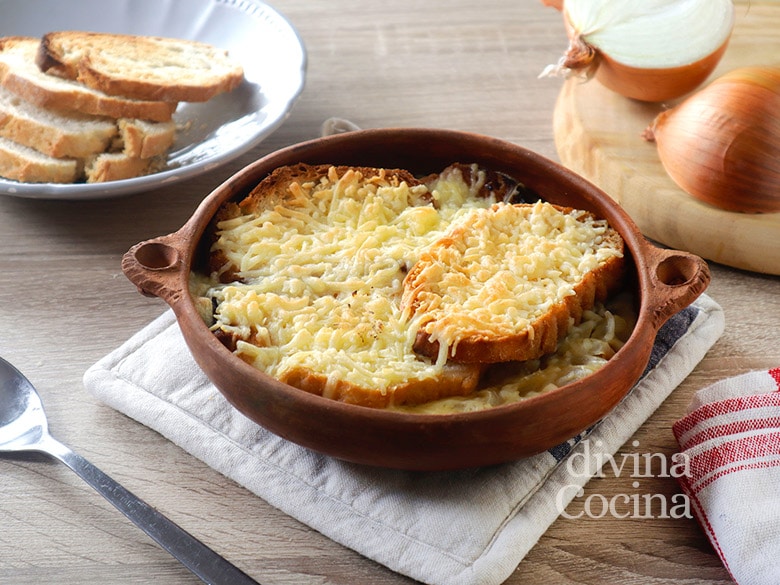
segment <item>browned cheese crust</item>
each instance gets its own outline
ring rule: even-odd
[[[487,328],[484,332],[470,332],[456,340],[456,348],[450,347],[448,359],[462,363],[475,363],[484,364],[535,359],[553,351],[569,330],[571,322],[579,323],[584,310],[592,309],[597,302],[602,301],[622,285],[624,274],[623,240],[615,230],[610,228],[607,237],[610,245],[619,249],[621,253],[585,274],[581,281],[574,286],[574,294],[566,297],[533,322],[530,328],[523,328],[510,334],[497,335]],[[421,297],[436,294],[430,291],[432,283],[426,280],[426,269],[441,256],[442,252],[462,245],[472,234],[469,225],[459,227],[433,245],[420,259],[410,271],[404,282],[405,302],[411,306],[413,312],[419,310]],[[418,353],[434,358],[440,353],[440,342],[431,338],[431,321],[417,333],[414,349]],[[553,206],[565,213],[570,213],[573,209],[557,206]],[[516,206],[530,207],[523,203]],[[593,217],[592,213],[582,217]]]

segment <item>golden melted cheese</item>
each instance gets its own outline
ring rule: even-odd
[[[423,250],[444,231],[452,221],[472,208],[490,206],[495,200],[476,197],[457,171],[442,176],[430,192],[424,185],[415,186],[378,179],[366,183],[358,172],[349,171],[339,178],[332,170],[326,180],[293,186],[300,191],[300,208],[279,207],[221,222],[215,249],[222,251],[232,265],[239,267],[238,282],[221,286],[214,278],[206,290],[197,293],[217,300],[213,328],[238,336],[237,355],[281,380],[287,373],[301,367],[326,376],[335,383],[339,379],[384,393],[396,385],[440,375],[443,365],[417,356],[411,349],[417,330],[401,313],[400,302],[404,276]]]
[[[349,171],[339,177],[333,168],[321,181],[291,185],[296,197],[294,205],[279,206],[223,221],[218,226],[218,238],[212,250],[221,252],[228,262],[215,274],[192,281],[192,294],[215,304],[210,327],[239,339],[235,351],[241,358],[282,381],[288,374],[302,368],[328,378],[324,396],[341,380],[385,394],[392,392],[393,387],[440,376],[446,361],[446,354],[433,361],[415,354],[412,348],[422,319],[402,310],[403,279],[422,253],[460,221],[472,222],[497,201],[476,196],[481,184],[467,185],[457,168],[441,174],[430,190],[423,185],[411,186],[381,176],[365,182],[359,172]],[[536,249],[524,250],[522,261],[513,261],[506,271],[548,270],[548,226],[540,230],[536,217],[547,218],[548,204],[538,203],[528,224]],[[516,251],[486,233],[484,242],[473,242],[474,254],[485,254],[486,262],[500,248],[503,262]],[[487,312],[512,320],[526,318],[518,308],[497,302],[486,303]],[[584,270],[588,261],[567,256],[563,270]],[[237,268],[236,281],[226,284],[220,283],[220,273]],[[462,298],[467,305],[479,308],[482,299]],[[540,298],[530,303],[538,307],[549,301]],[[557,282],[551,288],[559,292],[566,288]],[[514,292],[513,284],[495,283]]]
[[[587,273],[599,267],[611,258],[623,256],[620,242],[608,236],[611,232],[606,221],[580,210],[564,210],[546,203],[539,202],[532,206],[498,204],[486,209],[471,210],[452,225],[445,236],[434,244],[422,257],[423,270],[416,274],[414,286],[406,289],[402,303],[424,319],[423,329],[432,341],[439,341],[442,353],[451,347],[457,356],[457,341],[470,336],[509,336],[527,330],[533,333],[532,324],[569,296],[575,295],[575,287]]]

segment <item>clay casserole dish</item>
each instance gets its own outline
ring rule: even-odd
[[[235,174],[206,197],[185,225],[176,232],[137,244],[124,255],[122,266],[126,275],[143,293],[160,297],[172,307],[192,355],[212,382],[233,406],[253,421],[284,438],[327,455],[358,463],[414,470],[444,470],[496,464],[539,453],[573,437],[605,416],[628,392],[646,368],[657,331],[667,319],[699,297],[711,280],[705,261],[687,252],[657,248],[646,240],[628,216],[609,196],[571,171],[517,145],[485,136],[446,130],[411,129],[359,130],[303,143],[269,154]],[[400,413],[346,404],[314,395],[277,381],[236,357],[211,333],[199,315],[188,289],[189,272],[201,264],[206,251],[200,242],[208,224],[223,201],[242,199],[261,179],[279,166],[299,163],[406,168],[417,175],[440,171],[453,162],[473,163],[508,174],[549,202],[587,210],[607,219],[625,240],[631,282],[637,302],[638,320],[631,337],[604,368],[582,380],[519,402],[478,412],[438,415]]]

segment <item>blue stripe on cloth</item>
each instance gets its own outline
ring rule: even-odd
[[[640,380],[655,368],[676,343],[686,332],[701,311],[696,307],[691,305],[672,316],[658,331],[651,353],[648,364],[642,375]],[[597,423],[574,437],[548,450],[548,452],[558,463],[562,461],[580,441],[587,437],[598,424]]]

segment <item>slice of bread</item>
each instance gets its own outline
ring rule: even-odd
[[[419,326],[414,350],[434,358],[447,358],[458,362],[483,364],[534,359],[554,350],[574,322],[578,322],[583,312],[620,285],[624,267],[622,238],[616,231],[590,213],[540,202],[535,204],[497,204],[489,208],[474,210],[451,225],[449,231],[426,250],[405,278],[402,304]]]
[[[238,86],[243,79],[243,68],[228,56],[227,52],[205,43],[188,40],[158,37],[75,31],[56,31],[42,36],[37,62],[40,68],[77,81],[110,95],[126,96],[147,100],[202,102]]]
[[[9,179],[26,183],[72,183],[77,180],[81,173],[80,163],[74,159],[60,159],[51,157],[28,147],[4,138],[0,138],[0,176]]]
[[[0,85],[0,137],[4,137],[3,148],[3,163],[0,176],[23,182],[100,182],[132,178],[160,171],[164,165],[164,156],[174,140],[176,127],[173,122],[152,122],[134,119],[115,120],[78,113],[44,109],[29,103]]]
[[[173,121],[165,122],[153,122],[136,119],[123,118],[118,121],[119,137],[114,146],[114,150],[122,151],[126,156],[143,159],[165,155],[174,142],[176,134],[176,125]]]
[[[164,160],[160,157],[139,158],[129,156],[122,152],[116,153],[104,153],[91,157],[84,162],[84,175],[87,183],[94,183],[112,181],[134,178],[150,174],[161,170],[164,165]]]
[[[0,85],[0,136],[29,147],[55,158],[83,158],[90,155],[106,151],[118,132],[117,125],[113,119],[94,117],[77,113],[67,113],[44,109],[27,102]]]
[[[370,167],[358,167],[323,165],[311,165],[301,164],[281,167],[275,170],[258,184],[240,203],[242,213],[259,213],[266,209],[270,209],[280,205],[295,207],[309,203],[305,191],[299,187],[319,183],[334,184],[347,175],[359,176],[356,187],[364,185],[376,185],[389,186],[404,183],[410,187],[421,183],[410,172],[400,169],[382,169]]]
[[[29,102],[42,108],[60,110],[75,110],[83,113],[114,118],[133,118],[157,121],[170,121],[177,106],[176,102],[157,100],[144,100],[121,96],[112,96],[98,90],[87,87],[81,83],[42,72],[35,62],[40,44],[40,39],[25,37],[6,37],[0,39],[0,85]]]
[[[140,158],[129,156],[123,152],[109,152],[94,154],[85,158],[55,158],[29,147],[5,138],[0,137],[0,177],[25,183],[74,183],[81,182],[94,183],[134,178],[162,170],[165,164],[164,156],[155,156],[147,158]]]
[[[292,368],[279,377],[282,382],[305,391],[343,402],[374,408],[385,408],[389,406],[412,406],[444,398],[459,396],[467,396],[475,391],[479,383],[482,368],[467,364],[448,363],[443,366],[439,375],[430,378],[416,379],[394,386],[384,393],[374,388],[352,383],[343,379],[334,379],[326,374],[314,372],[306,368]]]

